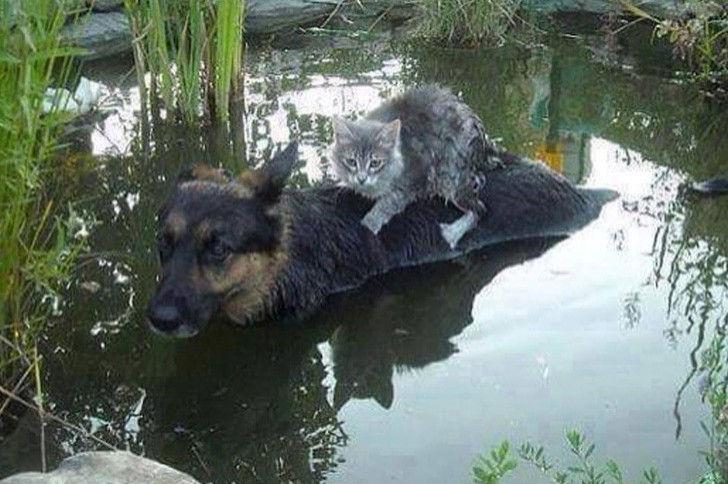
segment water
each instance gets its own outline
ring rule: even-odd
[[[706,470],[699,452],[710,445],[698,423],[709,420],[709,409],[700,400],[701,373],[692,370],[724,316],[728,198],[696,199],[680,195],[681,182],[718,173],[728,152],[726,113],[696,100],[694,91],[671,78],[665,56],[650,57],[627,45],[605,46],[602,38],[553,38],[544,46],[462,51],[389,40],[314,42],[299,50],[252,49],[248,54],[245,104],[230,133],[162,124],[146,138],[136,123],[138,92],[126,73],[130,65],[91,64],[87,75],[108,83],[110,99],[120,109],[79,141],[62,184],[75,190],[82,215],[90,222],[94,256],[70,284],[63,312],[45,341],[44,388],[50,411],[111,444],[151,457],[211,482],[468,482],[475,457],[503,439],[540,444],[559,463],[567,460],[565,430],[578,427],[597,445],[596,459],[615,458],[630,478],[654,465],[667,483],[695,481]],[[259,162],[278,144],[297,136],[305,164],[293,182],[301,186],[328,178],[324,157],[331,134],[330,114],[363,113],[403,86],[433,80],[455,87],[482,116],[491,135],[511,151],[543,157],[577,183],[619,190],[621,198],[607,206],[597,221],[565,240],[533,240],[496,247],[454,262],[419,267],[378,278],[360,290],[340,295],[300,326],[237,328],[219,321],[191,341],[172,341],[151,334],[143,322],[143,310],[155,280],[154,213],[180,166],[187,162],[220,162],[234,169]],[[0,476],[39,467],[38,427],[29,413],[14,433],[0,442]],[[70,453],[104,446],[65,428],[51,424],[46,429],[51,463]],[[512,482],[534,482],[535,475],[522,464]]]

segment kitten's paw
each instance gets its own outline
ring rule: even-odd
[[[455,250],[457,245],[463,234],[461,230],[453,224],[447,224],[441,223],[440,226],[441,234],[452,250]]]
[[[361,224],[370,230],[374,235],[378,235],[383,225],[381,221],[374,217],[370,217],[368,213],[361,221]]]

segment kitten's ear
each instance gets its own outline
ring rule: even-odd
[[[385,124],[380,130],[377,135],[382,144],[394,147],[399,139],[401,128],[401,122],[398,118],[394,120]]]
[[[335,142],[345,142],[350,141],[354,138],[353,134],[349,125],[349,121],[342,117],[335,114],[332,118],[332,122]]]
[[[242,173],[238,178],[238,182],[252,189],[254,196],[269,204],[276,203],[298,159],[298,143],[293,140],[284,150],[280,151],[275,155],[259,169]]]

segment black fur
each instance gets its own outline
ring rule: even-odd
[[[540,164],[518,160],[514,156],[506,169],[491,172],[491,185],[480,194],[492,209],[479,226],[464,238],[457,250],[452,250],[440,236],[439,221],[452,221],[460,215],[459,211],[437,199],[418,202],[399,215],[376,236],[358,222],[373,203],[349,191],[335,188],[320,188],[283,193],[282,202],[287,208],[293,221],[287,250],[290,261],[276,281],[267,309],[271,316],[314,309],[321,305],[328,295],[358,286],[371,277],[398,268],[454,258],[479,248],[511,240],[571,234],[597,216],[604,202],[614,197],[612,192],[576,188],[569,181]]]
[[[162,219],[170,210],[181,211],[190,227],[201,221],[213,222],[230,250],[238,254],[252,253],[285,255],[280,265],[270,265],[272,272],[245,274],[242,282],[227,293],[213,295],[195,286],[190,275],[208,250],[192,237],[172,241],[171,256],[162,257],[162,275],[157,292],[150,301],[148,313],[154,327],[159,331],[177,336],[189,336],[196,333],[234,297],[239,297],[246,282],[268,279],[260,306],[243,314],[226,314],[238,322],[250,322],[288,315],[299,315],[320,307],[328,296],[360,285],[373,276],[399,268],[454,258],[470,251],[511,240],[568,235],[595,218],[606,201],[614,197],[612,192],[580,189],[542,165],[504,154],[508,167],[491,172],[488,189],[479,191],[481,199],[492,209],[453,251],[442,238],[439,223],[456,219],[461,211],[439,199],[423,200],[409,206],[376,236],[359,222],[373,203],[345,189],[333,187],[280,191],[293,165],[291,150],[287,150],[251,177],[240,176],[240,180],[251,180],[257,189],[252,197],[240,197],[235,183],[193,182],[176,189],[160,215]],[[161,325],[154,318],[162,315]]]

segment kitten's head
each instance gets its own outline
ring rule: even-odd
[[[393,180],[402,174],[403,166],[399,140],[401,124],[399,119],[386,123],[369,120],[351,121],[335,115],[333,119],[334,139],[331,154],[333,173],[339,181],[362,194],[377,199],[389,190]]]

